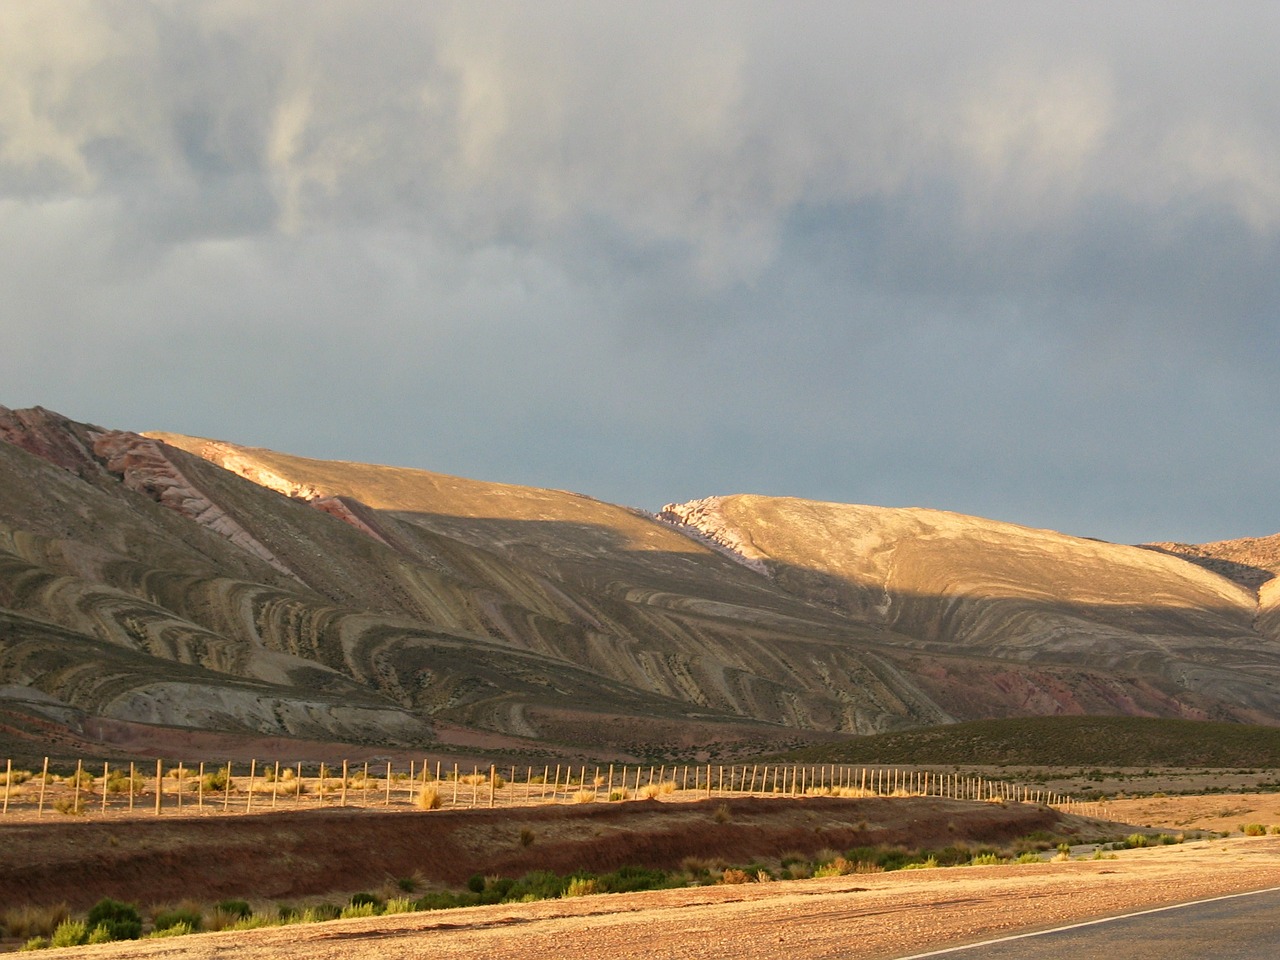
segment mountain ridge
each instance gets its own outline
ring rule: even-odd
[[[43,409],[0,409],[0,685],[30,689],[89,716],[250,733],[420,745],[437,742],[436,728],[463,728],[513,744],[560,744],[633,756],[692,755],[748,743],[777,744],[1002,716],[1109,713],[1280,724],[1280,596],[1266,579],[1255,588],[1208,566],[1271,557],[1233,542],[1204,546],[1199,562],[1167,545],[1129,547],[922,508],[885,508],[739,495],[668,505],[656,515],[568,492],[495,484],[398,467],[318,460],[173,433],[139,434],[80,424]],[[68,660],[74,644],[115,686],[74,681]]]

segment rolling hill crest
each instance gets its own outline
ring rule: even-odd
[[[314,460],[207,439],[104,429],[42,410],[0,409],[0,708],[102,738],[137,724],[397,746],[443,745],[463,736],[518,750],[550,745],[618,756],[695,755],[713,745],[770,745],[992,717],[1063,714],[1129,714],[1280,724],[1279,550],[1268,540],[1205,545],[1120,546],[938,511],[736,496],[669,506],[656,515],[566,492],[495,484],[402,468]]]

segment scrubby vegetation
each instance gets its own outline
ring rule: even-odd
[[[483,905],[723,884],[742,884],[875,873],[898,870],[1032,863],[1071,859],[1071,847],[1061,838],[1039,830],[1002,848],[958,843],[939,849],[912,849],[902,846],[861,846],[842,851],[827,849],[811,854],[792,852],[766,862],[729,863],[719,859],[686,857],[675,870],[628,865],[607,873],[576,871],[564,876],[548,870],[534,870],[517,878],[476,874],[459,890],[433,890],[411,898],[422,881],[416,876],[391,880],[377,892],[359,892],[343,904],[321,903],[300,907],[280,903],[273,910],[254,912],[248,900],[224,899],[208,907],[190,901],[153,910],[144,931],[147,937],[179,936],[206,930],[244,930],[262,927]],[[30,950],[143,937],[144,920],[135,906],[104,898],[82,919],[72,917],[65,905],[45,910],[11,910],[0,914],[0,920],[10,936],[30,938],[23,949]],[[1112,856],[1103,850],[1182,842],[1181,836],[1136,833],[1101,845],[1091,855],[1096,859]]]
[[[788,754],[785,759],[808,763],[896,763],[917,765],[1054,766],[1269,768],[1280,768],[1280,728],[1234,723],[1139,717],[1062,716],[983,720],[901,732],[857,737]]]

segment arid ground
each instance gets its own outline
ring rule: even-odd
[[[338,810],[243,817],[92,822],[66,819],[7,826],[0,854],[0,892],[6,903],[66,901],[79,911],[103,894],[134,900],[146,910],[190,896],[206,902],[235,895],[264,906],[283,900],[304,903],[365,889],[390,889],[398,877],[413,877],[424,888],[460,884],[474,872],[515,876],[532,869],[603,871],[629,862],[674,867],[689,857],[734,864],[877,842],[936,848],[956,842],[999,847],[1038,831],[1073,836],[1076,857],[1089,854],[1088,840],[1129,833],[1129,826],[1088,821],[1031,804],[980,804],[920,798],[742,800],[545,806],[516,810],[380,814]],[[77,948],[77,957],[469,957],[499,953],[515,960],[561,954],[616,957],[707,956],[729,951],[744,957],[896,957],[940,946],[1189,899],[1280,885],[1280,836],[1237,836],[1115,852],[1113,859],[922,870],[582,897]],[[1114,801],[1114,817],[1175,832],[1198,829],[1235,830],[1243,823],[1280,823],[1280,794],[1220,795]]]

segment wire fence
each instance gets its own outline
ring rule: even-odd
[[[559,765],[462,768],[426,759],[397,767],[391,762],[344,762],[335,765],[252,761],[239,764],[223,762],[88,763],[77,760],[74,773],[54,774],[46,757],[40,771],[14,769],[12,760],[6,760],[0,816],[42,816],[53,813],[101,817],[247,814],[289,810],[355,808],[373,811],[494,808],[557,803],[617,802],[641,799],[672,801],[747,796],[789,798],[818,796],[861,797],[934,797],[976,802],[1041,804],[1078,815],[1107,818],[1106,803],[1078,800],[1036,785],[967,774],[882,766],[781,764],[679,765]]]

